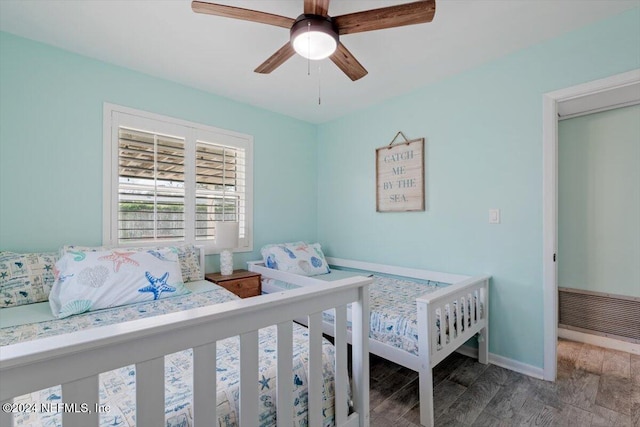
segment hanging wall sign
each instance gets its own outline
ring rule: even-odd
[[[393,141],[387,146],[376,149],[376,211],[381,212],[425,211],[424,184],[424,138],[407,140],[403,133],[399,131]],[[406,142],[394,143],[398,135],[402,135]]]

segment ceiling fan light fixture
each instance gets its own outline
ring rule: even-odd
[[[331,56],[337,48],[338,42],[338,34],[334,27],[330,18],[317,15],[304,14],[299,16],[290,31],[290,41],[296,53],[310,60],[320,60]]]

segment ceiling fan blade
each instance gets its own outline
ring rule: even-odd
[[[271,73],[274,70],[281,65],[287,60],[294,55],[295,52],[290,42],[288,42],[283,46],[264,62],[260,65],[254,70],[256,73],[267,74]]]
[[[295,21],[294,19],[282,16],[259,11],[224,5],[198,1],[192,1],[192,10],[197,13],[207,14],[261,23],[277,26],[290,29]]]
[[[329,4],[330,0],[304,0],[304,14],[311,14],[323,16],[328,16],[328,12]]]
[[[332,18],[334,23],[337,27],[340,35],[383,29],[422,23],[431,22],[435,14],[436,6],[435,0],[423,0],[399,5],[359,12],[338,16]]]
[[[346,47],[339,41],[336,51],[330,57],[331,61],[335,63],[353,82],[363,77],[368,74],[367,70],[363,67]]]

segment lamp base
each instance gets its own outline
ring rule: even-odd
[[[221,251],[220,256],[220,266],[222,275],[231,275],[233,272],[233,256],[231,250],[226,249]]]

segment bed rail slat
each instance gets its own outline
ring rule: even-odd
[[[136,425],[140,427],[156,427],[165,424],[164,367],[164,356],[135,364],[136,365]]]
[[[473,309],[472,305],[470,305],[468,296],[464,296],[457,299],[457,304],[461,306],[462,310],[460,323],[462,324],[462,334],[460,334],[460,338],[462,339],[469,334],[470,329],[473,327],[473,321],[469,319],[471,319],[473,315]]]
[[[434,328],[429,332],[428,336],[430,337],[428,342],[428,346],[425,348],[428,353],[432,353],[436,349],[438,345],[438,340],[440,336],[437,330]],[[431,309],[433,310],[427,311],[428,321],[427,325],[436,325],[437,317],[437,312],[435,308]],[[418,330],[422,331],[421,329]]]
[[[293,323],[290,321],[277,324],[277,385],[276,390],[277,396],[276,415],[277,425],[284,427],[293,427],[293,356],[292,352],[293,344]]]
[[[62,385],[62,399],[66,407],[62,412],[63,427],[98,427],[99,423],[99,414],[95,405],[99,400],[99,389],[98,374],[90,377],[85,378],[68,383]],[[81,405],[87,405],[85,410]]]
[[[369,406],[369,327],[370,315],[369,294],[368,287],[358,288],[358,301],[352,302],[352,336],[353,390],[355,411],[360,414],[359,422],[361,427],[369,426],[370,413]]]
[[[259,425],[258,418],[259,414],[258,399],[258,388],[255,383],[259,380],[258,371],[259,362],[258,351],[258,331],[252,331],[240,335],[240,372],[241,376],[240,383],[240,402],[239,406],[240,410],[239,423],[242,426],[248,426]]]
[[[136,424],[141,427],[150,427],[157,426],[164,422],[165,403],[164,396],[164,356],[135,364],[136,366]]]
[[[440,315],[439,323],[440,327],[438,331],[439,342],[440,344],[436,341],[434,349],[438,347],[438,345],[443,345],[446,343],[446,333],[445,335],[446,327],[446,309],[445,305],[440,305],[438,308]],[[435,321],[433,324],[436,325]]]
[[[322,313],[315,313],[308,316],[309,342],[309,349],[308,386],[308,409],[309,421],[308,425],[311,427],[321,427],[323,424],[322,409],[323,402],[322,391],[324,379],[323,378],[322,353]]]
[[[469,294],[469,302],[471,305],[471,319],[473,319],[473,325],[474,325],[481,319],[478,319],[478,303],[477,305],[478,299],[478,294],[477,289],[475,290]]]
[[[418,351],[420,356],[419,379],[419,394],[420,416],[420,423],[424,426],[428,426],[432,421],[434,416],[433,401],[433,379],[430,350],[432,348],[436,348],[434,343],[432,347],[430,345],[433,341],[436,335],[435,330],[428,327],[429,324],[435,325],[435,310],[432,312],[433,316],[430,320],[428,306],[425,302],[417,301],[417,312],[418,330],[426,332],[418,334]]]
[[[334,334],[335,340],[335,409],[336,425],[342,425],[346,422],[348,414],[348,389],[349,385],[348,380],[348,359],[347,336],[347,308],[345,304],[335,308]]]
[[[479,339],[478,338],[479,351],[478,358],[480,363],[484,364],[488,364],[488,353],[489,335],[489,331],[488,327],[481,328]],[[483,321],[486,325],[487,319],[486,318],[489,308],[488,280],[484,280],[484,286],[480,290],[479,300],[484,308],[480,312],[482,316]]]
[[[468,297],[465,295],[462,296],[457,298],[458,304],[462,305],[463,314],[463,318],[461,318],[461,322],[463,326],[463,333],[464,331],[465,335],[469,328],[469,315],[470,309]]]
[[[14,427],[13,423],[14,419],[13,413],[9,411],[1,410],[0,411],[0,426]],[[3,408],[12,407],[10,406],[13,402],[13,399],[1,402]]]
[[[455,339],[454,316],[455,310],[453,303],[450,303],[446,305],[448,307],[447,324],[448,330],[449,340],[451,340]],[[446,336],[446,332],[445,330],[445,334]]]
[[[199,427],[210,426],[212,421],[217,419],[216,415],[217,403],[216,398],[217,394],[216,389],[216,342],[211,343],[193,348],[193,398],[194,412],[193,417],[194,427]]]
[[[462,332],[463,327],[462,324],[462,314],[463,312],[461,308],[461,304],[460,302],[456,302],[455,306],[456,314],[456,338],[460,336]]]

